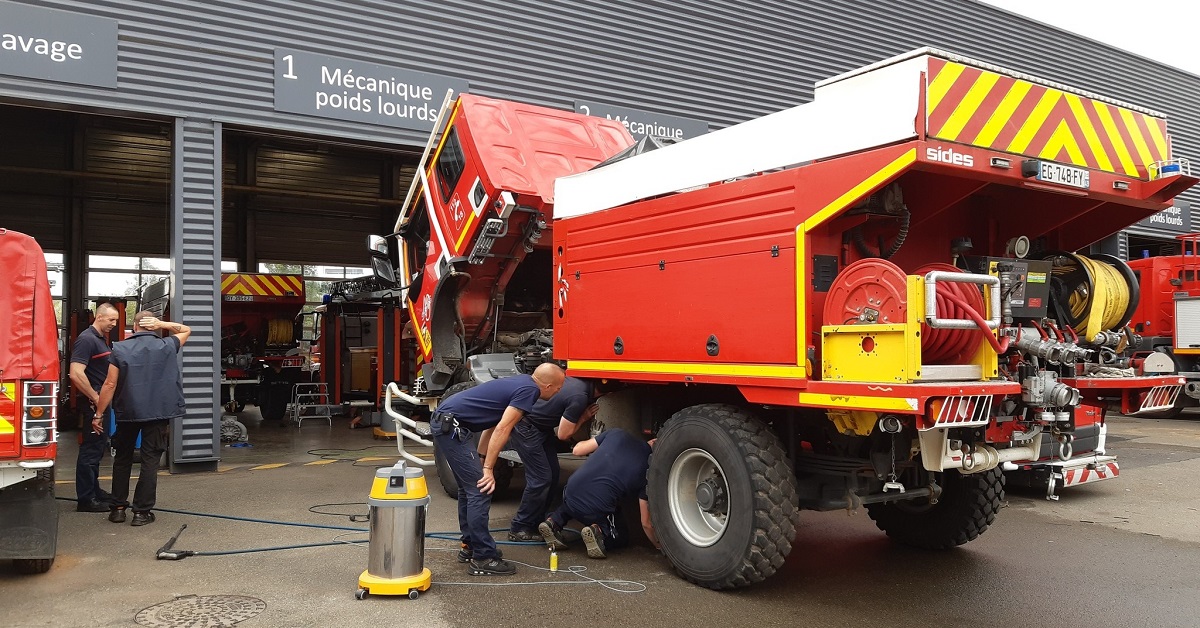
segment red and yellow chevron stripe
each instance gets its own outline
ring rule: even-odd
[[[926,106],[928,136],[1006,152],[1021,154],[1134,177],[1148,177],[1148,164],[1168,159],[1170,152],[1164,119],[1037,84],[931,56],[929,60]]]
[[[299,275],[287,275],[240,273],[228,273],[222,275],[221,291],[222,295],[242,295],[272,297],[298,297],[303,299],[305,295],[303,277]]]
[[[11,435],[15,434],[15,425],[17,408],[16,403],[16,382],[0,382],[0,436]]]

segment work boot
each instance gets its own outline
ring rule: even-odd
[[[561,528],[554,523],[553,520],[548,518],[538,526],[539,531],[549,548],[558,551],[562,551],[567,549],[567,545],[561,534]]]
[[[543,540],[543,538],[539,533],[528,530],[511,530],[508,535],[508,539],[513,542],[538,542]]]
[[[135,512],[131,522],[131,526],[141,526],[155,522],[155,517],[154,513],[150,511],[142,512]]]
[[[457,555],[457,561],[460,563],[466,563],[471,561],[473,554],[472,549],[465,543],[461,543],[460,549]],[[497,556],[501,558],[503,557],[502,551],[497,547]]]
[[[109,512],[110,508],[108,504],[99,500],[92,499],[94,500],[82,501],[78,502],[77,507],[77,512]]]
[[[126,520],[126,509],[122,507],[120,508],[112,508],[109,513],[108,520],[114,523],[124,523]]]
[[[470,561],[468,569],[468,574],[474,576],[504,576],[516,574],[517,569],[513,564],[498,557],[479,560],[474,559]]]
[[[583,528],[581,532],[581,536],[587,549],[587,553],[590,558],[598,559],[602,559],[606,558],[604,538],[601,528],[596,524],[592,524]]]

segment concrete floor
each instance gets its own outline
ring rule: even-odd
[[[187,525],[175,549],[214,551],[333,541],[366,541],[365,532],[285,526],[183,514],[174,510],[367,529],[346,515],[363,513],[375,467],[395,462],[395,442],[372,439],[371,430],[348,430],[348,419],[335,418],[333,427],[308,423],[301,429],[260,425],[253,408],[244,414],[253,448],[225,448],[218,473],[163,475],[159,480],[158,521],[140,528],[108,523],[104,514],[76,513],[72,502],[61,501],[59,557],[49,574],[22,577],[0,561],[0,626],[133,626],[140,610],[190,596],[246,596],[263,610],[239,626],[479,626],[605,625],[632,620],[644,625],[888,625],[1052,626],[1056,627],[1200,626],[1200,589],[1196,575],[1200,557],[1200,497],[1191,487],[1200,470],[1200,420],[1148,421],[1120,417],[1112,420],[1112,450],[1122,458],[1120,479],[1067,490],[1060,502],[1047,502],[1035,494],[1010,494],[1008,505],[985,535],[954,552],[925,553],[891,545],[864,514],[802,512],[794,551],[781,572],[763,584],[735,592],[709,592],[678,579],[666,561],[648,546],[634,546],[604,561],[589,560],[578,548],[561,554],[559,574],[546,572],[547,553],[543,546],[505,546],[506,557],[525,563],[514,578],[471,579],[453,557],[458,543],[429,539],[425,564],[434,573],[434,588],[418,600],[376,597],[354,601],[357,579],[368,563],[365,543],[164,561],[154,560],[156,550],[183,525]],[[427,471],[432,497],[427,530],[454,532],[457,528],[454,502],[441,491],[431,469]],[[75,448],[68,433],[60,449],[59,496],[72,497]],[[493,504],[492,526],[505,528],[517,505],[514,495]],[[222,623],[166,623],[160,614],[142,625],[218,625]],[[610,581],[607,589],[587,578]]]

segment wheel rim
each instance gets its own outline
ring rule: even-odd
[[[711,546],[721,538],[728,524],[729,506],[729,493],[727,480],[719,463],[706,451],[693,448],[682,452],[676,459],[671,469],[668,482],[668,500],[672,517],[678,530],[691,544],[701,547]]]

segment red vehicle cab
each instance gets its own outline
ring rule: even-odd
[[[0,559],[13,559],[17,570],[26,573],[42,573],[50,568],[56,552],[58,509],[54,499],[54,466],[56,453],[59,362],[57,326],[43,251],[34,239],[21,233],[0,229],[0,267],[6,270],[0,285],[0,367],[0,539]]]

